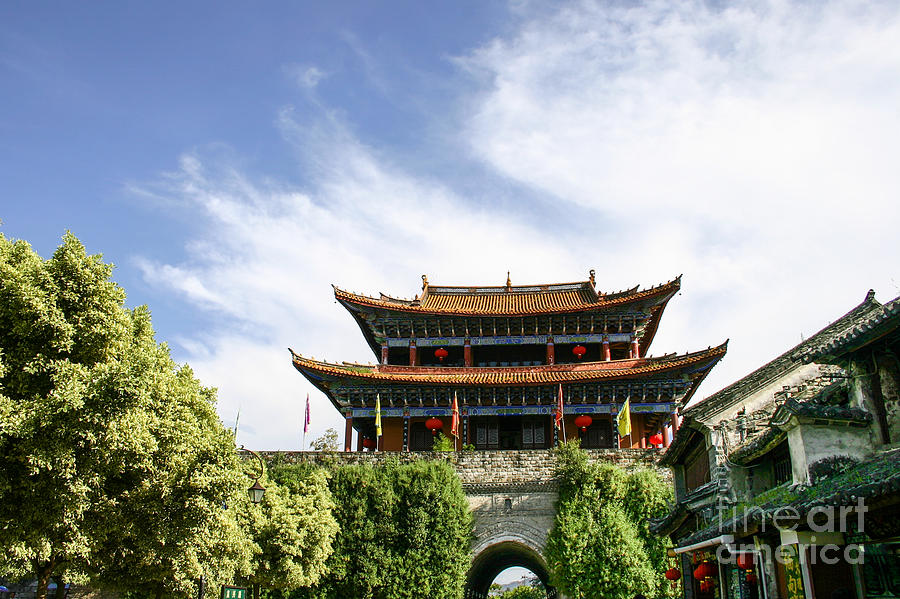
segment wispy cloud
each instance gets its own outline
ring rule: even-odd
[[[686,272],[685,295],[673,302],[656,344],[669,348],[733,337],[729,358],[706,387],[725,383],[796,342],[860,300],[871,285],[892,296],[899,248],[892,240],[900,212],[896,199],[900,171],[892,166],[900,146],[900,122],[895,116],[900,94],[900,10],[895,3],[771,3],[727,3],[717,8],[705,2],[631,4],[579,2],[551,11],[529,3],[521,4],[517,30],[457,59],[459,65],[484,84],[464,133],[472,152],[491,168],[573,207],[589,209],[597,220],[597,252],[610,258],[606,273],[613,280],[654,277],[652,270]]]
[[[231,418],[241,404],[243,431],[257,447],[297,448],[296,430],[306,392],[313,390],[291,367],[286,348],[334,360],[375,360],[351,318],[332,299],[330,283],[376,294],[381,288],[396,295],[415,295],[422,273],[428,272],[433,281],[452,283],[475,281],[502,284],[508,268],[515,274],[531,273],[552,279],[574,262],[569,249],[544,235],[521,215],[503,214],[489,207],[471,207],[440,181],[423,179],[396,167],[356,140],[334,116],[322,115],[313,128],[296,122],[290,109],[280,115],[279,124],[286,138],[314,168],[306,191],[246,175],[219,157],[206,159],[201,152],[184,155],[179,171],[170,174],[153,193],[179,199],[183,210],[196,210],[207,231],[188,245],[186,261],[178,265],[159,264],[145,258],[139,262],[147,281],[168,287],[201,308],[221,316],[215,329],[199,337],[181,340],[181,350],[204,380],[219,387],[222,417]],[[313,392],[315,414],[311,439],[327,426],[340,426],[340,418],[318,392]]]
[[[285,75],[302,89],[310,90],[316,88],[320,81],[325,78],[327,74],[314,65],[307,65],[291,64],[284,67],[284,71]]]
[[[579,2],[548,10],[544,5],[518,4],[516,27],[455,61],[470,80],[452,101],[457,110],[434,113],[433,121],[458,120],[436,128],[458,132],[443,151],[449,175],[425,174],[408,166],[387,148],[368,145],[347,124],[339,107],[286,108],[277,115],[277,126],[296,155],[303,184],[268,179],[217,153],[194,151],[150,193],[197,215],[203,230],[186,246],[186,259],[174,265],[142,260],[145,276],[219,318],[213,330],[183,339],[180,350],[207,382],[220,387],[221,415],[231,420],[241,404],[242,442],[262,448],[297,448],[307,383],[291,368],[285,347],[334,360],[374,360],[351,318],[332,301],[330,283],[363,292],[413,296],[422,272],[437,284],[503,283],[507,269],[519,283],[577,279],[596,267],[602,289],[657,283],[683,272],[685,293],[671,302],[653,350],[657,353],[695,349],[733,338],[728,357],[705,386],[706,393],[748,372],[859,302],[872,285],[883,295],[896,294],[898,248],[893,236],[900,210],[894,200],[900,177],[893,163],[900,150],[900,47],[900,10],[892,5],[766,3],[713,9],[702,3],[652,3],[629,7]],[[509,184],[519,186],[546,203],[480,203],[463,192],[454,164],[474,157],[485,168],[483,198],[509,195]],[[314,436],[341,420],[321,395],[313,391]],[[297,66],[296,75],[314,87],[321,76]],[[391,72],[372,64],[372,73]]]

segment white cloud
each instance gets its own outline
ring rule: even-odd
[[[315,66],[292,64],[284,67],[285,74],[296,84],[303,89],[310,90],[316,88],[319,82],[327,76],[327,74]]]
[[[411,171],[389,153],[363,144],[338,115],[315,101],[313,113],[283,110],[276,122],[303,164],[304,187],[263,179],[212,153],[192,152],[152,195],[197,211],[206,231],[187,244],[185,260],[178,264],[141,263],[146,277],[220,317],[214,330],[180,341],[181,350],[204,381],[219,387],[222,419],[232,421],[240,405],[243,443],[258,448],[297,448],[306,391],[313,399],[313,439],[330,425],[342,430],[340,416],[291,366],[286,348],[337,361],[374,359],[351,317],[332,300],[330,283],[361,292],[413,296],[423,272],[436,284],[502,284],[509,269],[516,284],[576,279],[596,267],[601,289],[655,284],[685,272],[684,294],[671,301],[653,348],[655,353],[694,350],[732,338],[729,354],[702,389],[705,395],[760,365],[855,305],[873,285],[884,299],[896,293],[898,172],[900,83],[900,10],[894,6],[771,3],[714,10],[701,3],[652,3],[630,8],[578,2],[547,14],[542,6],[520,5],[516,30],[456,60],[481,85],[478,95],[457,97],[461,141],[487,169],[485,198],[515,182],[530,188],[553,207],[519,204],[511,210],[460,196],[456,182]],[[445,159],[453,165],[460,139],[448,141]],[[567,229],[556,213],[575,213],[576,230]]]
[[[746,373],[851,308],[874,285],[885,300],[899,292],[895,284],[898,247],[893,236],[900,214],[896,198],[900,175],[893,162],[900,151],[900,45],[900,8],[894,3],[728,3],[721,9],[702,2],[621,4],[577,2],[549,14],[530,4],[521,5],[517,30],[456,60],[484,86],[481,94],[472,101],[465,136],[473,154],[505,176],[597,214],[600,256],[609,256],[605,281],[655,280],[661,272],[685,272],[684,295],[672,301],[654,348],[658,351],[704,346],[732,337],[729,357],[714,372],[703,394]]]
[[[376,294],[379,290],[410,297],[419,292],[420,274],[427,272],[434,283],[476,282],[502,284],[508,268],[516,275],[554,280],[563,268],[572,277],[570,251],[527,222],[523,215],[503,214],[489,207],[470,207],[440,181],[426,180],[393,167],[347,133],[339,121],[324,116],[313,129],[297,124],[290,110],[281,115],[280,126],[289,140],[316,169],[309,192],[247,177],[226,161],[197,153],[184,156],[180,170],[165,177],[168,198],[179,198],[186,210],[198,210],[207,232],[187,245],[187,259],[179,265],[158,264],[146,259],[138,261],[148,282],[167,286],[194,304],[221,316],[214,329],[198,337],[178,339],[181,351],[204,382],[219,387],[221,418],[230,423],[241,408],[241,442],[258,448],[298,448],[298,428],[307,391],[314,402],[311,441],[331,425],[343,432],[340,416],[291,366],[287,348],[321,358],[370,362],[375,359],[350,315],[334,302],[330,284]]]

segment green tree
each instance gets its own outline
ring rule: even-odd
[[[265,480],[263,484],[267,490],[260,505],[251,505],[246,501],[244,527],[253,542],[252,548],[253,556],[248,581],[254,586],[285,591],[316,584],[325,573],[326,559],[332,554],[332,543],[337,530],[337,524],[332,514],[334,506],[325,472],[319,468],[308,472],[303,476],[284,477],[287,484],[279,485],[273,480]]]
[[[547,597],[546,593],[541,585],[535,586],[521,585],[491,596],[495,599],[546,599]]]
[[[459,479],[447,463],[424,460],[402,465],[392,460],[380,466],[362,465],[341,466],[334,471],[330,485],[336,506],[335,513],[339,528],[334,544],[334,551],[327,563],[327,573],[316,586],[290,596],[322,599],[342,599],[348,597],[363,599],[410,599],[424,597],[439,599],[456,599],[462,596],[465,575],[469,562],[469,544],[471,533],[471,516]]]
[[[666,544],[649,533],[648,521],[665,513],[671,490],[656,471],[640,469],[629,472],[609,463],[590,463],[585,453],[576,444],[568,443],[557,451],[560,492],[555,523],[548,537],[546,555],[554,585],[570,597],[582,599],[629,599],[638,593],[655,596],[664,596],[671,593],[662,576],[666,559]]]
[[[332,428],[328,428],[324,434],[311,442],[310,446],[314,451],[323,452],[336,452],[339,448],[339,436],[336,430]]]
[[[81,243],[68,232],[50,260],[41,259],[27,243],[0,236],[0,527],[0,559],[6,571],[38,579],[37,598],[44,599],[50,577],[90,574],[106,583],[182,595],[193,592],[195,579],[202,575],[212,582],[228,579],[235,569],[247,568],[249,554],[231,508],[222,508],[247,487],[237,466],[233,442],[214,412],[215,391],[201,387],[189,367],[174,364],[166,346],[155,342],[147,308],[124,309],[125,292],[109,278],[113,267],[86,253]]]

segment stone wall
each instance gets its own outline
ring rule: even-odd
[[[404,463],[422,459],[446,460],[453,465],[465,487],[492,485],[519,485],[530,486],[554,482],[555,457],[552,450],[495,450],[490,451],[434,452],[264,452],[265,457],[282,456],[285,461],[327,464],[376,464],[385,460],[394,459]],[[608,461],[626,467],[637,465],[654,465],[662,452],[656,449],[597,449],[586,451],[592,461]]]

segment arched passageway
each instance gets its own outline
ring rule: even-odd
[[[517,566],[528,569],[538,577],[547,591],[547,596],[551,598],[557,598],[557,592],[550,586],[549,575],[545,562],[539,553],[523,544],[513,541],[505,541],[488,546],[475,557],[468,573],[466,584],[465,599],[487,599],[490,586],[499,573],[510,567]]]

